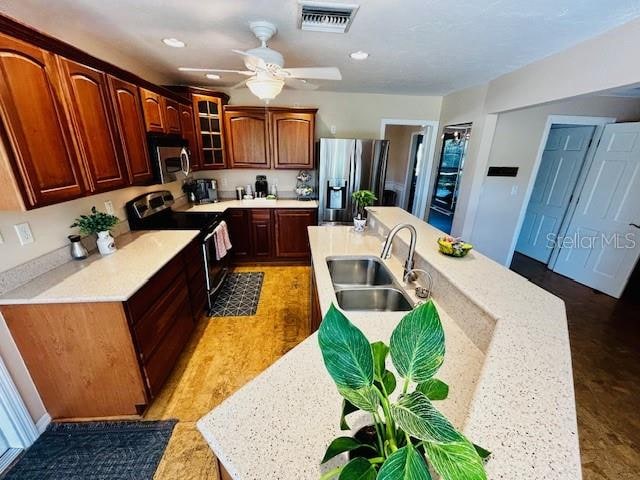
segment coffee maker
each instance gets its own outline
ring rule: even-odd
[[[195,182],[195,199],[196,203],[200,204],[213,203],[218,202],[217,181],[214,179],[196,179]]]
[[[266,179],[266,175],[257,175],[255,185],[255,194],[256,198],[265,198],[268,194],[268,184]]]

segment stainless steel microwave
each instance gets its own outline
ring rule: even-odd
[[[164,184],[173,182],[188,175],[191,171],[189,153],[187,148],[187,144],[182,138],[178,137],[163,135],[149,135],[148,140],[150,155],[156,183]]]

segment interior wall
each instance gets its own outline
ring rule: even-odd
[[[390,141],[389,146],[389,152],[387,168],[387,182],[395,184],[396,187],[403,189],[409,163],[409,156],[411,145],[412,133],[422,132],[424,128],[420,126],[402,125],[387,125],[385,128],[385,134],[384,138]]]
[[[482,170],[487,159],[485,155],[481,155],[483,145],[486,145],[487,139],[486,133],[489,132],[492,140],[491,119],[485,114],[484,105],[488,88],[488,83],[450,94],[443,98],[440,120],[439,144],[432,178],[435,180],[442,147],[442,130],[449,125],[472,123],[471,135],[465,160],[464,168],[459,187],[458,200],[452,226],[452,235],[468,238],[471,228],[465,229],[465,220],[475,213],[470,211],[471,200],[479,191],[481,184],[477,179],[477,172]],[[434,183],[431,183],[428,197],[430,202],[433,195]]]
[[[535,62],[491,81],[487,95],[486,110],[491,113],[496,113],[592,93],[637,83],[640,79],[640,62],[630,60],[638,57],[637,47],[640,42],[640,19],[635,19],[605,33],[582,42],[570,48]]]
[[[506,265],[510,258],[512,241],[515,235],[519,218],[525,207],[525,197],[533,172],[548,116],[553,115],[591,116],[615,117],[620,122],[637,121],[640,117],[640,99],[599,96],[592,96],[504,113],[499,115],[489,157],[489,166],[514,166],[520,168],[515,178],[505,177],[486,177],[486,168],[476,174],[483,179],[471,236],[471,240],[477,250],[499,262]]]
[[[380,138],[380,127],[382,118],[394,118],[422,120],[439,120],[442,96],[422,96],[375,94],[293,90],[285,88],[269,105],[274,106],[294,106],[319,108],[316,118],[316,138],[328,137],[341,138]],[[227,91],[230,95],[230,104],[241,105],[265,105],[246,88],[241,89]],[[335,133],[331,133],[331,126],[335,127]]]

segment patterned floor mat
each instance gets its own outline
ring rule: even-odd
[[[256,314],[259,301],[264,276],[264,272],[240,272],[238,273],[230,273],[225,280],[223,285],[214,302],[212,309],[209,313],[210,316],[251,316]]]

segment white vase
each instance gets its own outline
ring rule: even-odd
[[[364,232],[366,225],[366,219],[361,219],[355,218],[353,219],[354,227],[354,231],[357,232]]]
[[[103,231],[96,234],[98,235],[97,244],[99,252],[103,255],[108,255],[116,251],[116,247],[114,239],[111,235],[109,231]]]

